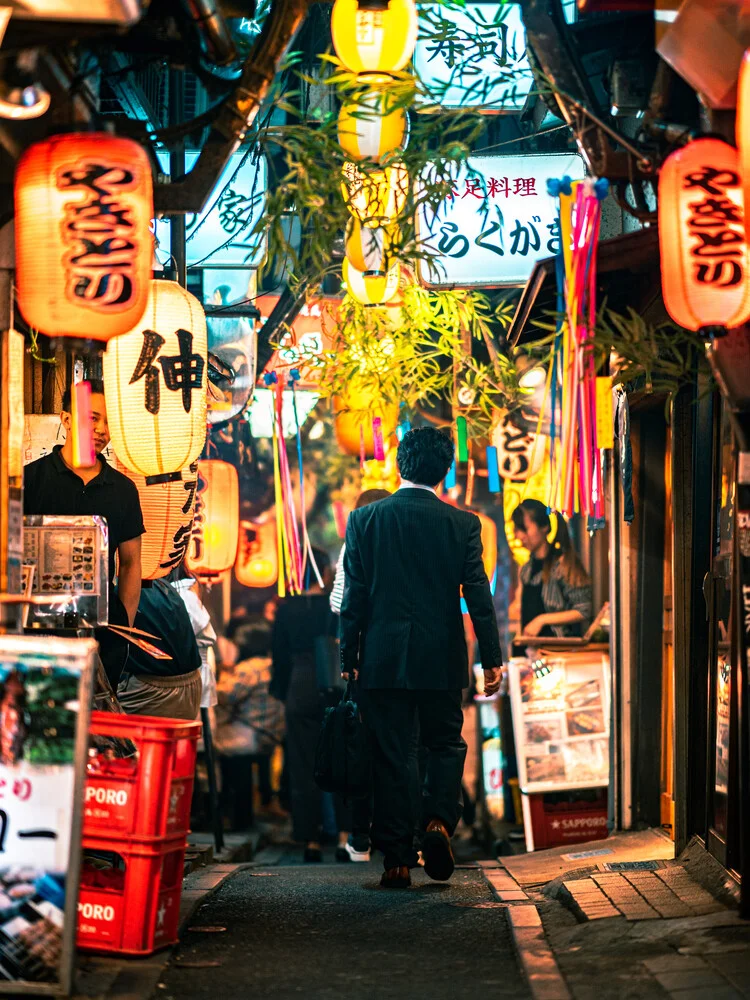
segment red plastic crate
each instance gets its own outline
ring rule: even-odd
[[[529,795],[534,844],[536,850],[561,846],[606,838],[608,834],[607,822],[608,818],[608,809],[606,789],[593,801],[580,801],[551,803],[544,801],[546,793],[533,793]]]
[[[84,835],[117,839],[131,837],[155,839],[186,834],[188,830],[194,778],[196,751],[201,729],[200,723],[143,716],[92,712],[92,734],[130,739],[138,749],[138,759],[99,760],[100,771],[89,768],[84,795]]]
[[[177,942],[186,841],[184,837],[165,839],[162,843],[134,842],[120,846],[107,839],[84,837],[83,850],[117,853],[126,865],[118,884],[98,885],[86,884],[87,874],[83,873],[78,902],[77,947],[83,950],[129,955],[146,955]]]

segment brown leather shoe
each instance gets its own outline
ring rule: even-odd
[[[433,819],[428,822],[422,848],[425,872],[432,880],[447,881],[453,873],[455,866],[448,829],[440,819]]]
[[[386,888],[406,888],[412,885],[409,870],[407,866],[398,866],[385,870],[382,876],[380,886]]]

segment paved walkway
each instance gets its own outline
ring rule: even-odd
[[[421,870],[413,874],[414,886],[405,892],[379,889],[379,865],[298,865],[288,852],[278,849],[255,859],[262,864],[238,871],[196,912],[159,985],[158,1000],[245,1000],[249,997],[278,1000],[301,996],[323,1000],[416,1000],[453,1000],[465,996],[517,1000],[531,996],[519,971],[504,906],[497,902],[482,872],[474,866],[457,870],[450,884],[432,883]]]

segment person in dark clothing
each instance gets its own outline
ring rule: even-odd
[[[133,626],[141,592],[141,537],[145,531],[137,488],[130,479],[110,466],[102,455],[110,440],[103,383],[91,380],[91,418],[96,457],[93,467],[73,468],[73,436],[71,432],[71,389],[64,393],[61,422],[67,433],[65,444],[55,447],[51,453],[27,465],[24,470],[24,513],[30,515],[97,515],[106,518],[109,535],[109,620],[112,625]],[[128,642],[106,629],[97,629],[96,633],[103,665],[110,683],[115,691],[128,656]],[[115,589],[116,555],[117,559],[117,585]]]
[[[314,549],[314,558],[323,579],[323,587],[316,580],[303,595],[289,597],[280,602],[274,624],[272,650],[274,671],[269,693],[286,704],[286,759],[289,772],[291,809],[294,839],[305,844],[305,860],[310,862],[322,861],[321,836],[323,821],[323,794],[314,781],[314,759],[323,717],[324,706],[318,686],[316,667],[316,639],[331,634],[332,626],[329,604],[331,573],[330,560],[324,552]],[[346,825],[345,812],[337,801],[337,821],[340,830]]]
[[[180,595],[163,580],[144,581],[134,626],[158,638],[153,644],[170,656],[169,660],[158,659],[133,644],[124,676],[120,682],[117,693],[121,706],[126,713],[195,721],[199,715],[202,689],[200,652],[189,614]]]
[[[344,678],[357,677],[361,710],[370,735],[373,752],[374,795],[372,842],[385,853],[382,886],[396,888],[410,885],[409,867],[416,867],[408,761],[415,717],[419,718],[421,741],[428,751],[422,804],[426,829],[422,850],[427,875],[440,880],[448,879],[455,868],[450,841],[461,812],[461,782],[467,746],[462,737],[462,689],[468,685],[468,659],[460,600],[462,590],[478,641],[487,694],[496,693],[500,683],[502,656],[489,582],[483,566],[480,520],[474,515],[441,502],[434,489],[445,477],[454,459],[451,439],[430,427],[410,430],[398,446],[397,461],[402,483],[395,495],[350,513],[346,531],[345,586],[341,615],[341,661]]]

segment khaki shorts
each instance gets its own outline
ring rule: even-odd
[[[144,715],[193,721],[198,718],[201,703],[202,685],[199,669],[183,675],[168,677],[126,674],[119,684],[117,696],[124,712],[128,714]]]

